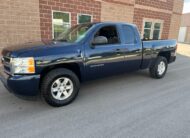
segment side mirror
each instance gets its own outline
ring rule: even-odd
[[[108,39],[106,37],[102,36],[98,36],[96,37],[95,37],[92,43],[93,47],[95,45],[100,45],[107,44],[108,43]]]

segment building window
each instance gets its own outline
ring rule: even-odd
[[[53,11],[53,38],[57,38],[60,34],[64,32],[69,28],[71,27],[71,17],[70,13],[65,12]]]
[[[150,20],[146,19],[145,21],[144,19],[143,26],[143,31],[142,35],[143,34],[142,38],[145,40],[151,40],[149,39],[157,40],[161,38],[162,29],[163,23],[163,21],[154,20]]]
[[[87,23],[93,22],[92,21],[92,16],[91,15],[83,14],[78,14],[78,24]]]

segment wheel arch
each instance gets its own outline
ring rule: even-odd
[[[80,83],[82,80],[81,68],[80,65],[77,63],[66,63],[64,64],[59,64],[51,66],[46,67],[42,70],[40,74],[41,74],[40,83],[40,85],[42,81],[47,74],[48,73],[53,70],[61,68],[65,68],[70,70],[76,74],[79,79]]]
[[[158,53],[158,56],[161,56],[166,58],[168,63],[169,63],[171,56],[171,51],[162,51]]]

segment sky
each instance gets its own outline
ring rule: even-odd
[[[186,13],[190,12],[190,0],[185,0],[184,6],[183,13]]]

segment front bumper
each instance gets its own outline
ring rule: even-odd
[[[4,85],[8,90],[8,91],[17,95],[30,96],[34,96],[38,95],[39,91],[40,75],[21,75],[11,76],[6,73],[1,69],[0,72],[0,79]]]

